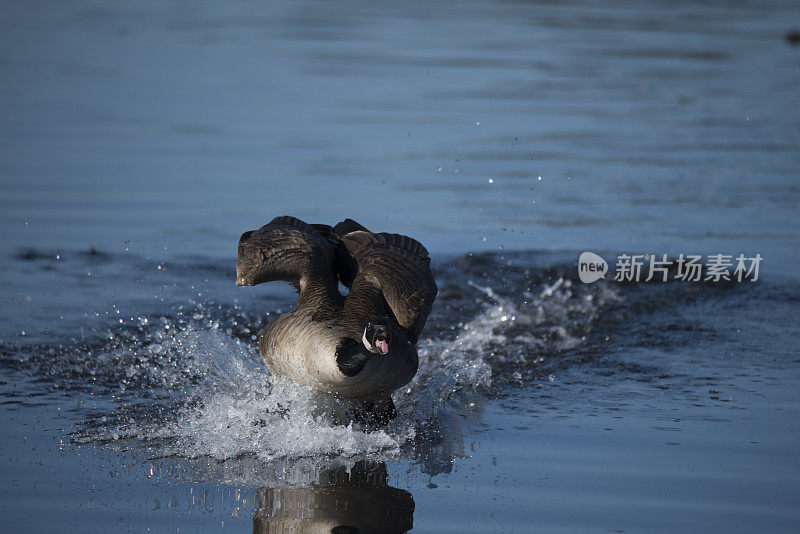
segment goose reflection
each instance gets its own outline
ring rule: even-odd
[[[414,499],[408,491],[389,486],[386,465],[381,462],[359,461],[348,472],[343,466],[321,472],[317,483],[308,487],[281,488],[263,487],[256,492],[257,507],[253,519],[253,534],[306,533],[330,533],[334,534],[399,533],[409,531],[413,525]]]

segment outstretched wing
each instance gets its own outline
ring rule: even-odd
[[[335,226],[336,233],[346,229],[354,229],[348,233],[338,235],[346,250],[357,266],[357,271],[351,280],[342,279],[342,283],[355,288],[361,283],[368,283],[379,287],[398,324],[406,330],[407,339],[415,344],[430,312],[438,290],[430,270],[430,260],[428,252],[420,243],[404,235],[385,233],[373,233],[349,219]]]
[[[336,239],[331,227],[325,225],[309,224],[290,216],[280,216],[258,230],[246,232],[241,236],[238,247],[237,266],[237,285],[254,285],[265,282],[281,280],[290,282],[300,293],[311,283],[316,282],[335,285],[335,272],[334,268]]]

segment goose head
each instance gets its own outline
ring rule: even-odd
[[[368,322],[364,330],[362,341],[364,345],[370,352],[378,354],[388,354],[391,340],[388,322],[385,318],[374,318]]]

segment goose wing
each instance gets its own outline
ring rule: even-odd
[[[363,283],[378,287],[399,325],[405,329],[407,339],[415,344],[430,312],[438,291],[430,269],[430,260],[428,252],[418,241],[403,235],[387,233],[373,233],[349,219],[336,225],[334,230],[356,267],[348,270],[345,262],[339,260],[340,280],[354,291]]]
[[[237,264],[237,285],[255,285],[261,283],[280,280],[289,282],[302,294],[303,290],[313,283],[336,284],[334,264],[336,255],[336,238],[330,226],[306,223],[296,218],[288,216],[280,216],[258,230],[246,232],[241,236],[238,247]]]

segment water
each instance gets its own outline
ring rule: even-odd
[[[135,5],[5,3],[0,34],[0,266],[0,462],[3,478],[0,503],[8,531],[287,531],[348,525],[364,531],[474,532],[585,531],[792,531],[798,519],[798,317],[800,113],[797,106],[800,52],[783,39],[800,12],[793,2],[651,3],[622,3],[271,3],[141,2]],[[296,295],[287,285],[233,286],[237,236],[282,213],[329,224],[350,216],[371,228],[417,236],[431,252],[440,295],[420,342],[421,371],[410,385],[394,395],[400,416],[384,429],[372,433],[331,423],[328,405],[305,389],[269,377],[256,356],[255,336],[265,322],[291,308]],[[586,249],[612,262],[619,253],[763,255],[758,283],[580,283],[575,260]]]

